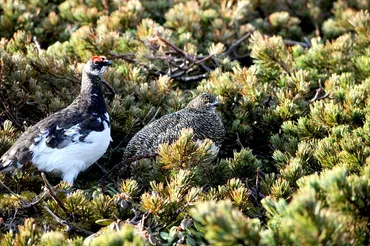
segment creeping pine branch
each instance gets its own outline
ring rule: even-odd
[[[43,50],[42,50],[40,45],[38,41],[36,36],[33,36],[33,40],[35,44],[35,46],[37,50],[38,54],[42,54],[43,52]]]
[[[237,137],[236,141],[239,145],[241,148],[245,148],[244,147],[240,139],[239,133],[237,131],[236,135]]]
[[[156,45],[154,48],[150,43],[139,40],[146,48],[153,53],[144,57],[150,62],[154,61],[161,62],[161,68],[151,66],[140,61],[134,53],[120,54],[110,53],[109,59],[122,59],[127,62],[143,68],[151,74],[158,76],[162,75],[166,75],[173,79],[184,82],[193,81],[199,81],[208,77],[209,72],[220,66],[221,62],[213,53],[205,56],[199,56],[188,53],[157,33],[157,36],[151,40],[158,41],[168,49],[157,55]],[[218,56],[222,59],[229,56],[231,60],[238,60],[250,57],[250,52],[243,54],[237,54],[237,47],[239,46],[249,38],[253,32],[252,31],[247,33],[240,38],[234,41],[226,51]],[[301,42],[290,40],[284,40],[284,42],[287,46],[298,45],[307,48],[311,46],[309,42]],[[282,68],[289,73],[289,71],[283,63]]]
[[[14,192],[0,180],[0,185],[4,187],[7,191],[19,199],[21,204],[21,208],[30,208],[37,204],[43,199],[46,194],[46,192],[43,192],[35,197],[32,202],[29,202],[25,200],[20,196],[16,193]]]
[[[325,92],[322,88],[318,88],[316,91],[315,95],[309,102],[311,103],[325,98],[329,96],[331,94],[329,93],[325,93]],[[324,93],[326,94],[323,94]]]
[[[21,205],[26,207],[30,207],[30,204],[16,193],[14,192],[8,187],[0,180],[0,185],[4,187],[7,191],[13,195],[18,198],[21,203]]]
[[[260,170],[261,172],[260,168],[257,168],[256,181],[255,185],[257,200],[260,201],[261,199],[259,191],[260,174]]]
[[[206,56],[200,56],[189,54],[172,43],[158,34],[157,35],[156,39],[160,41],[168,50],[159,55],[151,54],[153,55],[147,55],[146,58],[151,61],[160,61],[164,64],[164,68],[160,70],[149,66],[146,64],[139,62],[134,54],[117,54],[111,53],[110,59],[122,59],[128,62],[136,65],[142,67],[149,72],[158,76],[161,75],[167,75],[173,79],[186,82],[189,81],[198,81],[202,79],[207,77],[208,72],[215,70],[204,63],[210,60],[215,64],[217,64],[213,54],[210,54]],[[151,45],[145,42],[141,42],[151,51]]]
[[[67,220],[59,218],[56,214],[51,211],[49,207],[45,206],[44,205],[44,209],[60,224],[67,227],[66,232],[70,232],[73,231],[77,233],[82,234],[86,236],[89,236],[93,234],[93,232],[86,230],[75,225],[71,222]]]
[[[305,42],[301,42],[290,40],[284,40],[284,44],[288,46],[300,45],[301,46],[304,48],[310,48],[311,46],[312,45],[308,42],[310,41]]]
[[[329,96],[330,94],[329,92],[327,93],[326,94],[321,84],[321,82],[319,82],[319,88],[317,89],[316,90],[315,96],[310,100],[308,101],[311,103],[315,102],[315,101],[323,99]]]
[[[223,53],[223,57],[230,56],[231,53],[233,53],[233,54],[236,58],[237,59],[241,58],[241,56],[237,55],[235,49],[243,42],[248,38],[250,37],[253,32],[248,32],[240,38],[234,41],[233,41],[231,45],[227,51]]]
[[[260,203],[261,199],[262,199],[266,196],[264,194],[260,192],[260,182],[261,178],[263,178],[267,175],[260,169],[262,168],[257,168],[256,172],[255,187],[251,188],[251,194],[255,200],[256,202]]]
[[[203,64],[206,60],[210,59],[213,55],[209,55],[208,57],[210,58],[206,59],[204,58],[200,60],[203,62],[199,62],[197,56],[192,56],[187,54],[187,53],[176,46],[169,41],[165,39],[158,34],[157,34],[160,41],[161,41],[176,52],[182,55],[186,60],[190,62],[190,64],[191,64],[189,68],[190,68],[195,64],[199,65],[201,68],[207,72],[211,71],[213,70]]]

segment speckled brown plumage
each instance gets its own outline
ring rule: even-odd
[[[215,107],[219,105],[214,96],[206,93],[202,93],[188,104],[186,108],[164,116],[147,125],[142,129],[131,139],[126,148],[124,158],[129,158],[134,156],[145,155],[151,153],[156,152],[159,145],[166,142],[171,143],[178,139],[180,133],[183,128],[192,128],[194,132],[193,141],[202,140],[207,138],[213,141],[217,150],[221,147],[225,136],[225,129],[221,120],[221,119],[215,111]]]

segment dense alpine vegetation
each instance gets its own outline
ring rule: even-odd
[[[370,241],[370,59],[370,2],[358,0],[295,0],[248,0],[152,1],[148,0],[100,1],[54,0],[14,1],[0,0],[0,154],[4,153],[27,128],[47,116],[69,105],[79,92],[82,66],[94,55],[104,55],[115,63],[103,76],[108,85],[104,89],[111,120],[113,142],[98,163],[79,175],[70,194],[66,195],[67,184],[50,175],[43,176],[31,165],[14,174],[0,174],[0,219],[0,245],[278,245],[369,245]],[[226,137],[216,161],[210,151],[209,142],[197,143],[191,141],[193,134],[192,130],[184,130],[176,143],[162,145],[157,156],[133,161],[121,160],[127,143],[145,125],[162,116],[183,109],[190,100],[202,92],[214,93],[221,104],[218,111],[226,128]]]

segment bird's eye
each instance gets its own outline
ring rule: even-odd
[[[94,61],[94,65],[98,65],[100,63],[98,61]]]

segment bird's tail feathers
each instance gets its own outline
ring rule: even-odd
[[[0,173],[5,172],[11,171],[15,169],[16,169],[14,165],[14,161],[13,160],[5,159],[6,160],[0,159]]]

